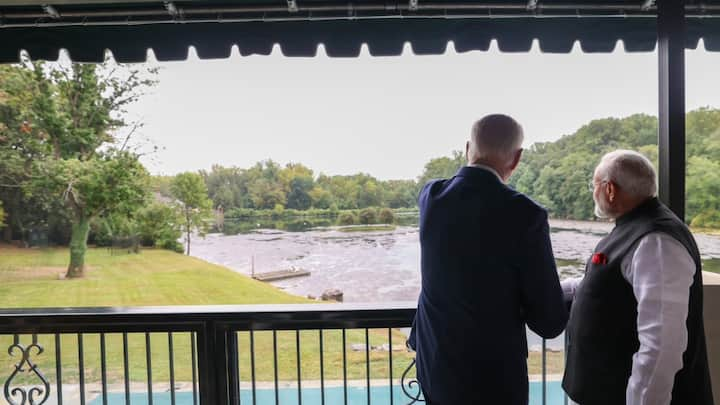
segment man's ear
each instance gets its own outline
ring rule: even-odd
[[[612,202],[614,201],[617,195],[618,190],[617,186],[614,182],[610,181],[608,181],[605,186],[606,186],[607,193],[608,199],[611,203]]]
[[[510,168],[511,171],[514,171],[518,165],[521,159],[523,150],[522,148],[515,152],[513,159],[512,164]]]

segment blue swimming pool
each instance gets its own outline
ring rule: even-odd
[[[562,405],[564,397],[559,381],[547,382],[547,405]],[[372,405],[390,405],[390,391],[388,386],[381,387],[372,387],[370,391]],[[348,387],[348,405],[367,405],[367,389],[363,387]],[[324,390],[326,405],[344,404],[344,393],[342,387],[331,387]],[[289,388],[280,388],[279,393],[279,405],[298,405],[297,389]],[[302,388],[302,404],[313,405],[321,403],[320,388]],[[275,405],[275,393],[273,389],[257,389],[256,394],[256,405]],[[538,382],[530,384],[530,405],[542,405],[542,384]],[[176,392],[176,405],[193,405],[191,392]],[[153,405],[170,405],[170,393],[153,393]],[[109,393],[108,398],[108,405],[125,405],[125,393]],[[393,394],[394,404],[406,404],[408,401],[399,386],[393,386]],[[132,393],[130,399],[131,404],[136,405],[148,404],[147,393]],[[241,404],[252,404],[252,391],[242,389],[241,394]],[[90,405],[102,405],[102,398],[97,397]]]

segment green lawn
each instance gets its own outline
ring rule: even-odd
[[[89,249],[86,262],[89,268],[83,279],[61,280],[68,258],[67,249],[19,249],[0,244],[0,307],[130,306],[307,303],[311,306],[313,301],[287,294],[274,287],[201,260],[162,250],[144,250],[139,254],[111,255],[107,249]],[[324,375],[326,379],[342,379],[343,350],[340,330],[323,331]],[[303,380],[318,380],[320,376],[319,331],[301,331],[301,365]],[[295,380],[297,371],[295,331],[279,331],[278,336],[278,372],[280,380]],[[255,371],[258,381],[272,381],[274,373],[272,332],[255,332]],[[154,332],[151,336],[153,381],[169,381],[168,334]],[[352,351],[352,345],[365,343],[365,330],[348,330],[346,351],[349,379],[365,379],[365,351]],[[174,333],[173,338],[176,381],[191,381],[190,338],[189,333]],[[129,348],[129,368],[131,380],[141,382],[146,380],[145,334],[130,334],[128,338]],[[78,382],[78,347],[76,335],[65,334],[60,337],[64,382]],[[86,334],[84,338],[84,374],[87,383],[100,382],[99,334]],[[122,335],[110,334],[106,335],[108,380],[117,383],[123,376]],[[55,355],[54,336],[40,334],[39,341],[46,351],[35,358],[40,368],[51,381],[55,380]],[[239,335],[239,367],[242,382],[250,381],[249,333],[242,331]],[[370,373],[372,379],[387,378],[389,369],[387,351],[371,351],[370,356]],[[393,353],[393,377],[399,377],[414,356],[401,349]],[[14,357],[0,354],[0,381],[4,381],[12,369]],[[388,343],[388,330],[370,330],[370,346],[377,346]],[[561,353],[549,353],[549,373],[561,372],[563,362]],[[539,353],[531,353],[529,361],[530,373],[540,373]],[[392,346],[403,346],[405,338],[399,331],[393,330]],[[5,353],[11,342],[11,336],[0,336],[0,353]],[[22,341],[27,343],[31,337],[23,335]]]
[[[0,245],[0,307],[119,306],[184,305],[292,303],[310,302],[306,299],[287,294],[271,286],[198,259],[163,250],[144,250],[139,254],[111,255],[107,249],[89,249],[86,262],[90,268],[83,279],[59,280],[58,276],[64,273],[68,260],[68,249],[18,249]]]
[[[720,273],[720,259],[715,258],[717,259],[713,259],[703,260],[703,270],[716,273]]]

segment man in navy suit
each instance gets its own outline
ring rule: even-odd
[[[553,338],[564,330],[568,317],[552,251],[546,210],[524,195],[505,184],[519,163],[522,151],[523,129],[515,120],[505,115],[489,115],[474,124],[466,149],[468,166],[461,168],[452,179],[429,181],[419,195],[422,285],[414,324],[408,343],[416,351],[417,375],[426,399],[431,404],[450,405],[459,404],[524,405],[528,403],[527,349],[526,326],[543,338]]]

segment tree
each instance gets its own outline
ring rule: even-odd
[[[320,209],[328,209],[333,205],[334,201],[333,197],[331,193],[325,189],[319,186],[316,186],[308,193],[311,199],[312,207]]]
[[[360,186],[360,191],[359,191],[357,204],[359,208],[374,207],[382,206],[384,202],[383,189],[379,185],[376,179],[369,176],[358,176],[357,182]]]
[[[33,177],[33,163],[45,159],[50,152],[46,133],[32,123],[36,115],[33,110],[36,100],[40,95],[35,80],[35,75],[32,69],[15,66],[0,66],[0,200],[4,205],[7,226],[3,229],[4,239],[9,242],[16,236],[24,240],[27,236],[26,230],[48,219],[47,214],[53,198],[44,194],[32,195],[22,190],[25,183]]]
[[[687,191],[686,205],[687,209],[687,217],[690,222],[697,216],[705,212],[720,211],[720,162],[711,160],[704,157],[696,156],[688,158]]]
[[[69,278],[83,275],[89,221],[117,210],[124,212],[137,206],[139,200],[144,200],[146,173],[135,154],[128,152],[132,145],[131,138],[140,124],[125,121],[126,107],[138,99],[146,88],[156,83],[151,77],[156,71],[151,69],[147,76],[139,70],[111,64],[109,61],[100,65],[74,64],[67,66],[26,61],[20,66],[3,67],[0,76],[0,160],[10,166],[7,170],[0,170],[6,177],[0,199],[13,202],[7,206],[11,224],[22,231],[27,223],[51,222],[51,215],[67,219],[67,225],[71,228]],[[117,136],[123,128],[128,130],[121,139]]]
[[[91,221],[99,217],[116,214],[129,216],[146,202],[149,175],[144,167],[139,161],[137,155],[127,152],[111,150],[90,160],[70,159],[60,159],[40,164],[39,172],[44,174],[33,181],[30,187],[35,190],[45,190],[54,195],[61,196],[72,215],[72,227],[70,245],[70,260],[66,277],[71,278],[84,276],[85,256]]]
[[[466,160],[463,152],[459,151],[454,151],[451,157],[443,157],[432,159],[425,165],[423,173],[418,179],[418,183],[421,188],[423,186],[429,181],[433,179],[449,178],[455,175],[460,168],[466,165]]]
[[[0,200],[0,229],[2,229],[5,225],[5,213],[2,206],[2,202]]]
[[[247,181],[247,188],[251,202],[252,208],[273,210],[277,205],[286,206],[287,186],[281,177],[282,168],[276,163],[269,159],[268,161],[260,162],[246,171]]]
[[[552,211],[554,216],[577,219],[592,218],[592,197],[584,185],[590,180],[594,168],[603,154],[618,148],[637,150],[657,165],[658,161],[657,132],[657,118],[648,115],[638,114],[623,118],[610,118],[592,121],[571,135],[567,135],[554,142],[533,144],[526,152],[521,163],[509,183],[520,191],[527,193]],[[703,108],[687,113],[687,145],[688,161],[687,184],[687,221],[694,224],[714,223],[715,212],[720,210],[720,155],[720,110]]]
[[[246,170],[234,167],[225,167],[218,165],[213,165],[209,172],[201,171],[203,177],[207,186],[209,196],[213,201],[214,207],[222,206],[226,211],[236,208],[244,208],[251,207],[252,205],[247,187],[249,178]]]
[[[290,179],[289,192],[287,196],[287,208],[301,210],[306,210],[310,208],[313,200],[310,194],[313,189],[314,182],[312,177],[304,176],[300,176]]]
[[[410,208],[416,206],[419,191],[418,188],[418,184],[413,180],[391,180],[383,182],[384,192],[386,196],[386,204],[391,208]]]
[[[358,182],[358,176],[329,176],[322,174],[317,179],[317,186],[328,191],[331,195],[331,204],[334,203],[341,209],[354,209],[358,208],[359,202],[359,196],[361,192],[361,186]]]
[[[170,187],[172,195],[181,204],[181,208],[184,220],[183,222],[186,235],[186,254],[190,256],[191,238],[191,233],[195,231],[203,235],[207,228],[207,222],[211,217],[211,210],[212,202],[208,197],[207,188],[203,180],[202,176],[196,173],[187,172],[176,175]]]

